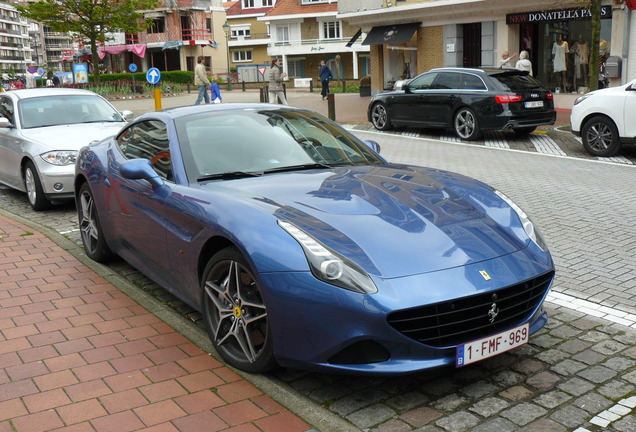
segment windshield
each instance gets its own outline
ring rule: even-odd
[[[120,114],[107,102],[98,95],[61,95],[29,98],[19,101],[19,109],[22,127],[26,129],[32,128],[82,123],[105,122],[120,122],[124,121]]]
[[[366,145],[343,129],[320,115],[309,111],[282,108],[271,110],[241,109],[209,112],[177,119],[176,126],[182,153],[190,181],[201,179],[232,178],[238,177],[228,174],[265,174],[283,171],[335,166],[380,164],[384,163],[383,159],[369,149]]]

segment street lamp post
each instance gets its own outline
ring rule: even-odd
[[[231,29],[229,23],[228,25],[227,20],[222,26],[225,33],[226,38],[227,56],[227,77],[228,81],[227,85],[228,91],[231,91],[232,89],[230,70],[230,51],[229,47],[230,33]]]

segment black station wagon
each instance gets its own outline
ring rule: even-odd
[[[441,68],[431,70],[405,82],[400,89],[380,93],[373,96],[368,108],[368,118],[377,130],[385,130],[401,126],[448,129],[454,131],[461,139],[472,140],[479,139],[484,131],[494,130],[499,131],[510,130],[518,134],[529,134],[539,125],[554,124],[556,117],[552,93],[526,71],[514,69],[460,68]]]

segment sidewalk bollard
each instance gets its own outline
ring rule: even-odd
[[[313,79],[311,79],[310,82],[309,91],[310,93],[313,92]]]
[[[245,81],[242,81],[242,91],[245,92],[246,90],[246,86]]]
[[[334,121],[336,121],[335,108],[335,94],[331,93],[330,92],[327,96],[328,108],[328,118]]]

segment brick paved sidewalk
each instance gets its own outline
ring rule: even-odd
[[[157,432],[193,431],[272,432],[302,432],[311,428],[308,424],[250,383],[198,347],[42,234],[0,215],[0,432],[37,432],[41,431],[106,432],[148,431]]]

